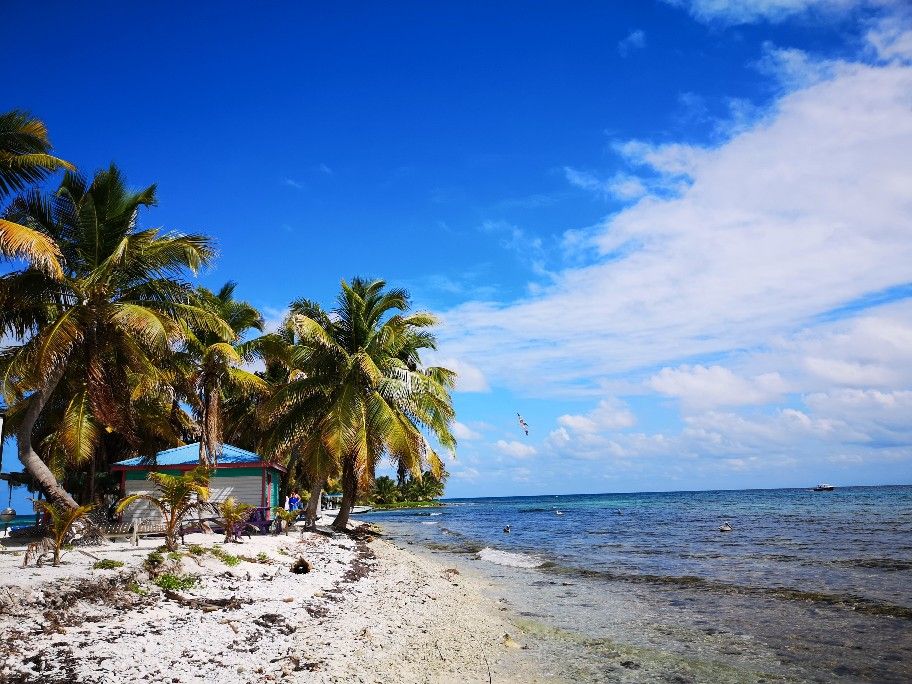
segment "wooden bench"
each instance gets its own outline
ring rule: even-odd
[[[166,532],[164,524],[160,521],[138,519],[134,519],[131,523],[119,523],[111,525],[106,525],[101,527],[102,532],[108,540],[125,539],[129,539],[134,546],[138,546],[138,541],[141,536],[145,536],[162,535]]]

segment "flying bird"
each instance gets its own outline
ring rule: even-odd
[[[518,412],[517,414],[518,422],[520,426],[524,431],[526,436],[530,435],[529,434],[529,426],[523,418]]]

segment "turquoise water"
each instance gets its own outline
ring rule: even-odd
[[[525,497],[452,500],[440,511],[390,511],[369,516],[399,543],[417,545],[491,581],[492,593],[508,600],[517,612],[552,628],[609,640],[614,646],[645,649],[654,656],[640,663],[636,678],[666,680],[670,676],[699,681],[702,676],[680,666],[680,659],[695,652],[699,660],[735,668],[734,673],[712,670],[711,679],[754,682],[762,675],[821,681],[912,681],[912,486],[843,488],[824,493],[801,489]],[[583,679],[618,681],[610,662],[590,648],[565,646],[551,655],[572,654]],[[658,664],[667,653],[676,653],[676,665]],[[724,521],[732,525],[732,532],[718,531]]]

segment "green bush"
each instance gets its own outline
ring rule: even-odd
[[[155,584],[161,588],[167,590],[183,590],[190,589],[198,583],[199,577],[192,575],[188,575],[180,576],[166,573],[155,579]]]
[[[137,594],[141,596],[148,594],[148,591],[144,588],[137,582],[133,581],[127,585],[127,591]]]
[[[157,575],[161,570],[165,560],[163,554],[157,551],[152,551],[147,556],[143,563],[144,570],[151,576]]]
[[[188,548],[189,554],[193,556],[200,556],[205,554],[207,550],[206,548],[198,544],[191,544]]]
[[[213,556],[219,558],[226,566],[233,567],[240,563],[241,559],[237,556],[230,554],[219,548],[214,547],[210,550]]]
[[[125,563],[121,561],[110,559],[104,559],[98,561],[93,564],[93,569],[114,569],[118,568],[123,567]]]

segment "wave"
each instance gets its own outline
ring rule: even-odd
[[[436,521],[424,521],[419,524],[426,525],[435,525],[440,524]]]
[[[498,550],[490,547],[484,547],[478,554],[478,558],[494,564],[511,567],[524,568],[537,568],[544,564],[543,560],[525,554]]]

